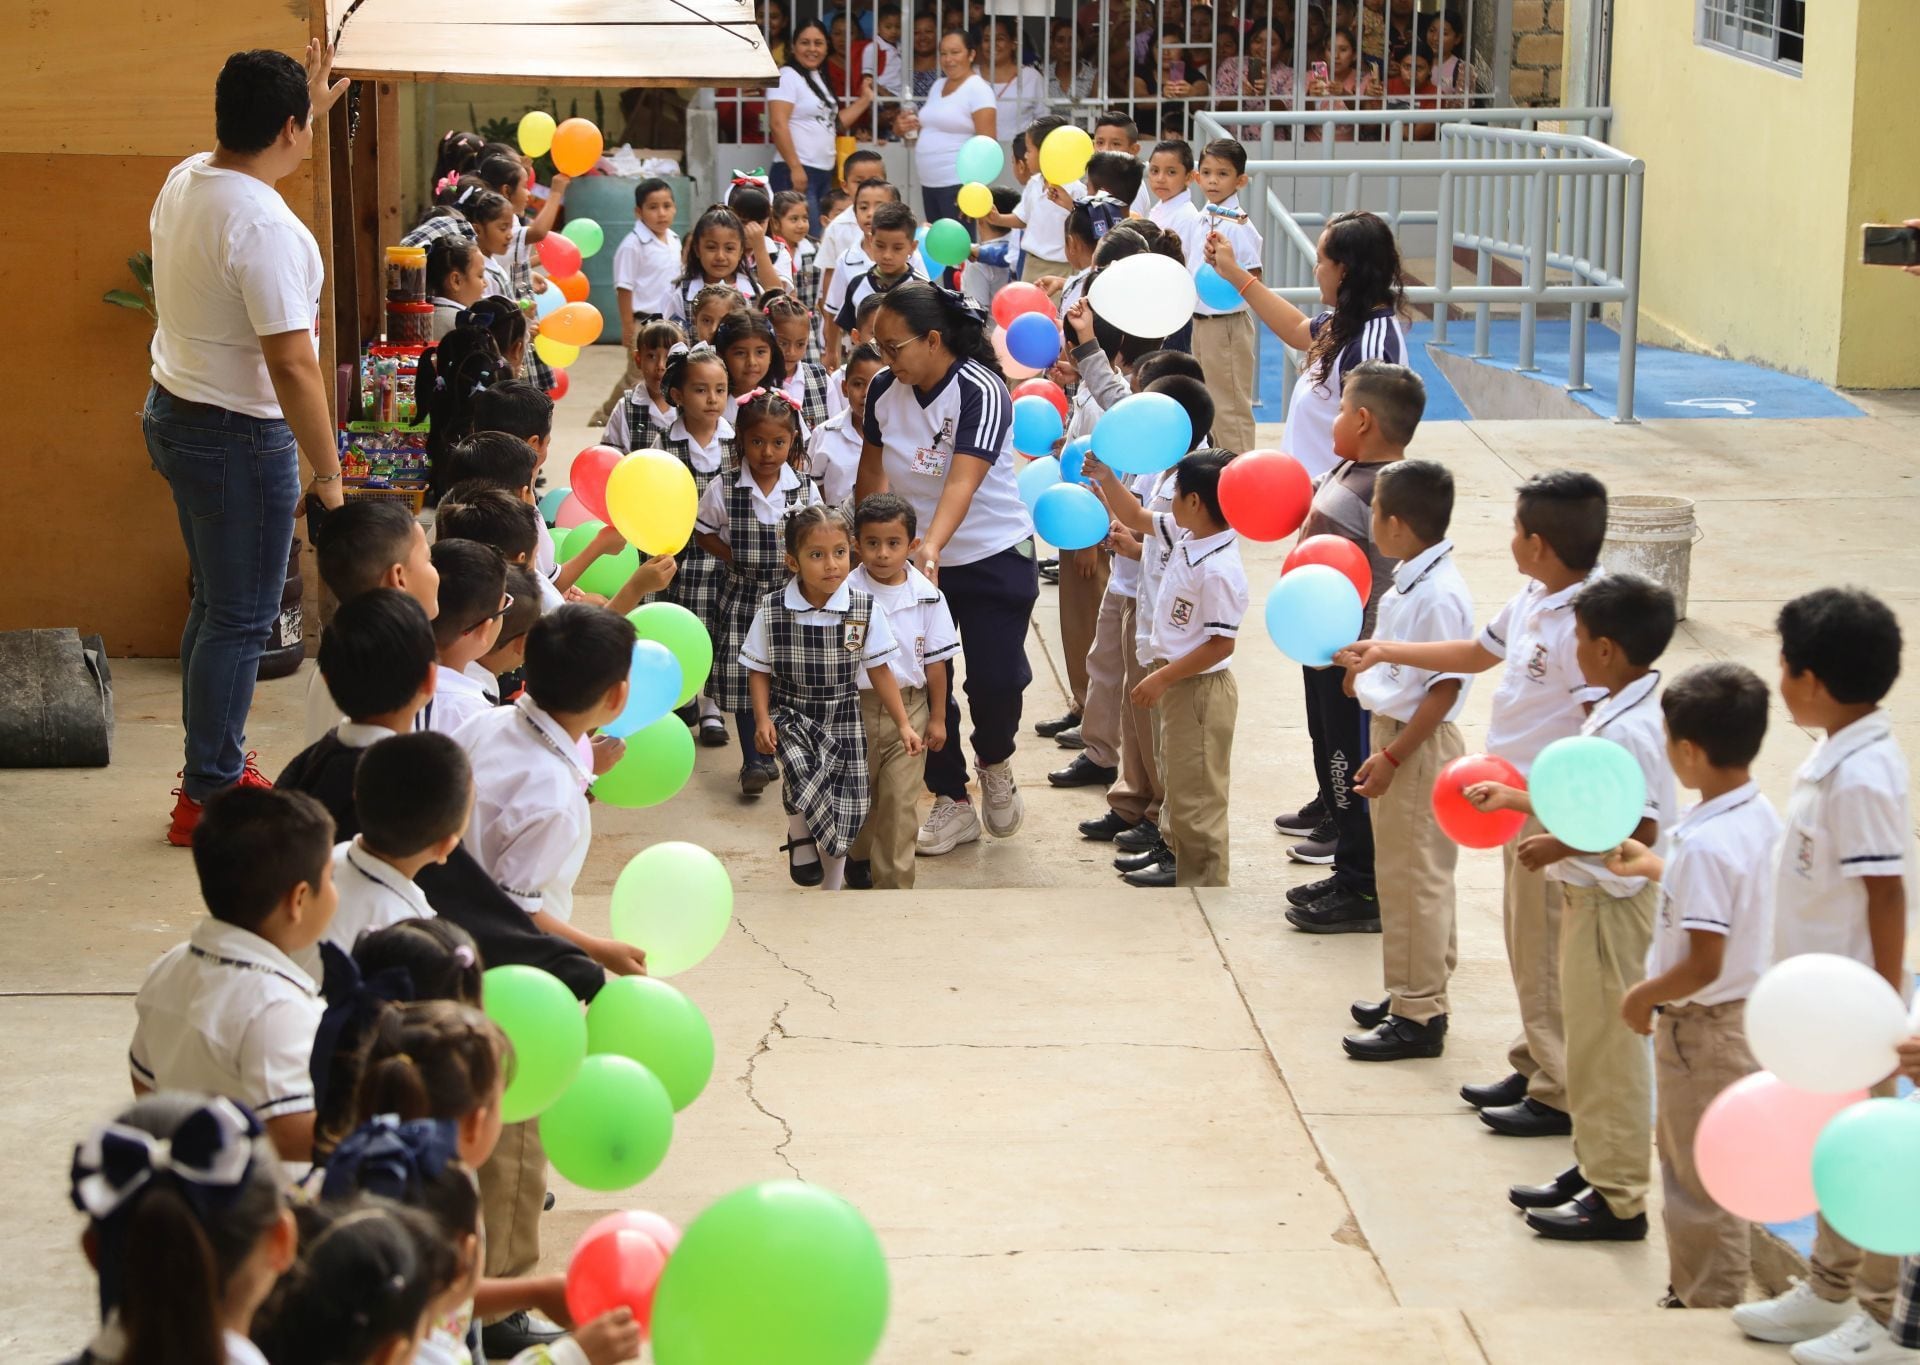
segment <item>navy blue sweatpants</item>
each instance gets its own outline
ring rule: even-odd
[[[1036,561],[1015,547],[968,565],[940,567],[938,581],[960,636],[966,676],[964,685],[972,728],[969,740],[980,765],[1004,762],[1013,754],[1022,713],[1024,691],[1033,678],[1026,654],[1026,637],[1039,589]],[[967,761],[960,740],[960,712],[950,663],[946,720],[948,739],[942,750],[927,753],[925,784],[932,793],[963,801],[967,795]]]

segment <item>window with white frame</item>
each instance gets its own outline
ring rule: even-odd
[[[1699,0],[1698,42],[1794,75],[1802,74],[1806,0]]]

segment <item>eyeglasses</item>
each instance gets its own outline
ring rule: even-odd
[[[921,333],[897,343],[892,343],[875,339],[874,344],[877,351],[891,364],[906,347],[925,338],[929,333]]]
[[[501,607],[495,612],[482,617],[467,629],[467,633],[481,628],[491,621],[502,618],[511,610],[514,604],[514,597],[509,593],[503,593],[503,602]]]

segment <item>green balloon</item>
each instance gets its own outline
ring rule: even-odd
[[[1893,1256],[1920,1254],[1920,1107],[1902,1100],[1883,1098],[1856,1103],[1835,1116],[1820,1133],[1812,1154],[1812,1178],[1821,1213],[1837,1232],[1863,1249]]]
[[[944,218],[933,223],[929,228],[923,245],[926,255],[939,264],[951,267],[961,265],[967,260],[973,244],[971,236],[966,227],[954,219]]]
[[[570,1087],[539,1119],[539,1139],[549,1161],[563,1177],[584,1188],[601,1191],[626,1190],[652,1174],[664,1160],[673,1135],[673,1107],[664,1085],[643,1066],[627,1057],[608,1054],[587,1057]]]
[[[610,599],[620,591],[639,566],[640,558],[637,550],[630,544],[615,554],[601,556],[585,569],[575,582],[582,592],[594,593]]]
[[[860,1365],[871,1359],[884,1333],[889,1307],[889,1283],[884,1254],[872,1229],[856,1208],[821,1187],[782,1179],[735,1190],[708,1207],[686,1229],[657,1284],[651,1326],[655,1360],[661,1365]]]
[[[588,1049],[590,1054],[619,1054],[642,1064],[664,1084],[676,1112],[684,1109],[703,1092],[714,1066],[714,1044],[710,1028],[698,1007],[673,986],[650,977],[631,976],[609,979],[587,1010]]]
[[[635,628],[639,639],[652,640],[665,646],[682,665],[683,686],[675,706],[683,706],[699,694],[711,672],[713,656],[712,639],[707,629],[697,616],[678,604],[669,602],[653,602],[641,606],[630,612],[628,618]]]
[[[565,531],[558,539],[556,545],[556,556],[562,564],[587,547],[595,535],[605,527],[605,522],[589,520]]]
[[[1636,829],[1646,805],[1646,778],[1637,760],[1622,745],[1598,736],[1576,736],[1555,741],[1540,752],[1528,774],[1528,789],[1534,812],[1549,833],[1572,848],[1597,854],[1617,847]]]
[[[485,1013],[501,1027],[512,1046],[510,1077],[501,1105],[503,1121],[514,1124],[534,1117],[552,1105],[573,1082],[587,1051],[587,1027],[578,1000],[560,980],[545,971],[525,965],[503,965],[484,972],[482,997]]]
[[[563,235],[573,242],[579,249],[583,259],[595,256],[604,247],[605,235],[600,224],[592,219],[580,218],[571,220],[562,231]]]
[[[1001,172],[1005,163],[1005,150],[994,138],[983,135],[976,135],[963,144],[957,156],[956,167],[960,183],[991,183]]]
[[[618,808],[637,809],[660,804],[675,795],[692,775],[695,751],[692,733],[677,716],[669,715],[626,737],[626,752],[616,765],[596,780],[591,789],[597,800]]]
[[[669,841],[649,846],[631,860],[617,878],[612,895],[610,916],[613,936],[646,951],[649,978],[671,977],[703,961],[725,936],[732,917],[733,891],[725,866],[708,850],[689,842]]]

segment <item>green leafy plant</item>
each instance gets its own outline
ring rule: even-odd
[[[153,285],[153,264],[150,252],[141,251],[127,258],[127,264],[140,292],[119,288],[107,290],[103,296],[103,302],[131,310],[144,312],[157,324],[158,320],[157,305]]]

